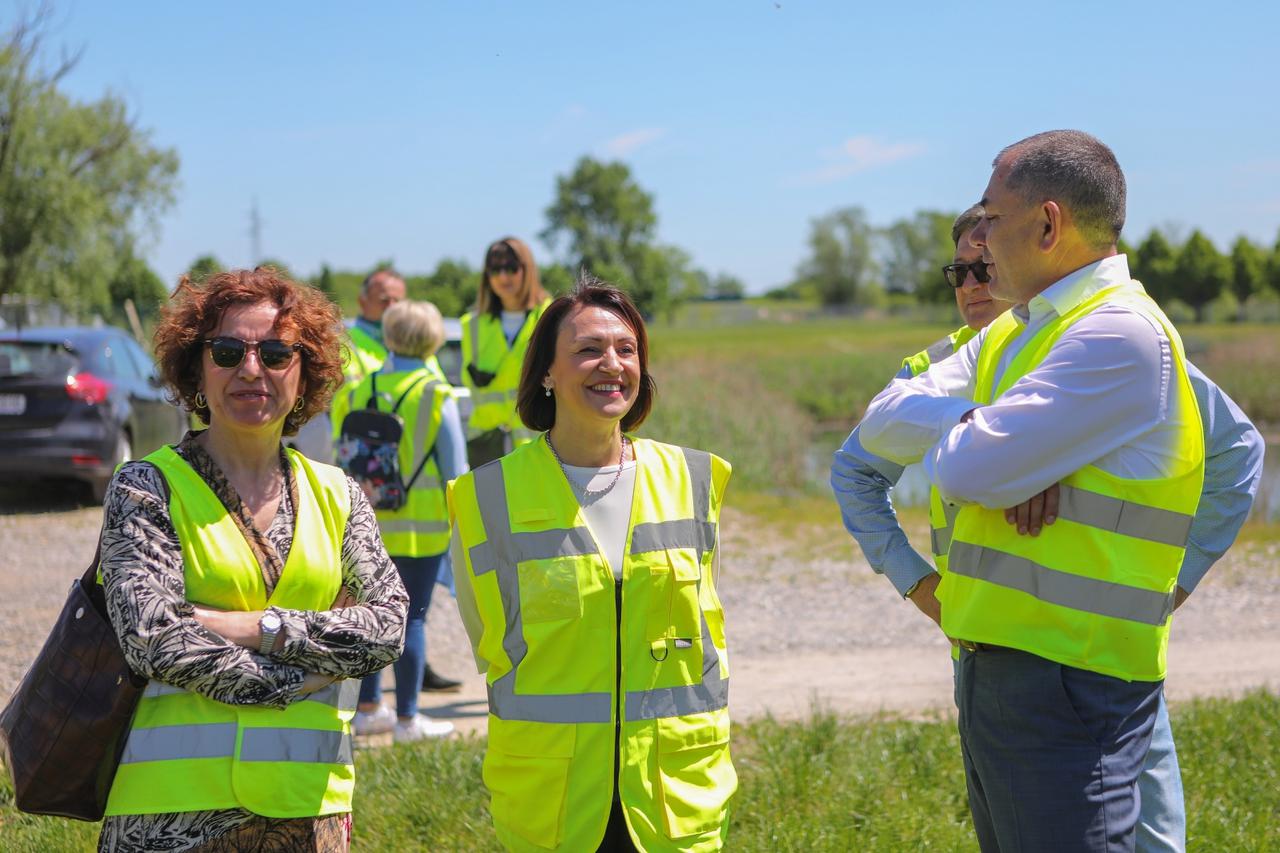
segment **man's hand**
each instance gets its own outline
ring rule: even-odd
[[[911,592],[908,597],[914,605],[941,628],[941,604],[935,595],[941,576],[935,572],[924,577]]]
[[[1022,503],[1004,510],[1005,519],[1008,523],[1016,525],[1020,535],[1038,536],[1043,526],[1053,524],[1058,515],[1060,490],[1059,484],[1055,483]]]

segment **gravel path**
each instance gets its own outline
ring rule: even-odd
[[[729,626],[735,717],[804,714],[814,702],[856,714],[888,710],[911,714],[947,712],[950,706],[950,672],[945,641],[931,624],[871,571],[842,530],[816,525],[774,531],[729,508],[722,521],[724,536],[720,587]],[[1236,694],[1256,686],[1280,686],[1280,544],[1252,542],[1236,546],[1177,615],[1170,653],[1169,696],[1175,700],[1206,694]],[[102,510],[76,507],[72,494],[53,491],[24,494],[0,491],[0,697],[8,695],[42,642],[72,580],[91,560]],[[464,691],[453,696],[423,696],[424,710],[433,715],[454,717],[464,731],[483,726],[484,682],[474,671],[470,652],[450,595],[438,586],[428,619],[429,657],[436,671],[465,679]],[[924,530],[908,530],[914,541],[928,541]]]

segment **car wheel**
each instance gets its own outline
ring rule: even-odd
[[[133,451],[131,439],[128,433],[122,430],[117,437],[116,445],[111,462],[112,471],[124,462],[133,461]],[[100,504],[104,502],[107,489],[110,482],[111,476],[102,479],[93,481],[91,485],[92,497],[94,502]]]

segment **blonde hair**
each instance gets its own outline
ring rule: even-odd
[[[435,353],[444,342],[445,333],[442,315],[432,302],[403,300],[389,307],[382,319],[383,341],[388,350],[397,354],[412,357],[425,358]]]

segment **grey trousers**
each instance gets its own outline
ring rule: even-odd
[[[960,735],[971,811],[979,844],[984,853],[1030,851],[1133,851],[1140,806],[1137,782],[1144,766],[1163,682],[1132,682],[1060,664],[1019,650],[997,649],[961,652],[956,685]]]

